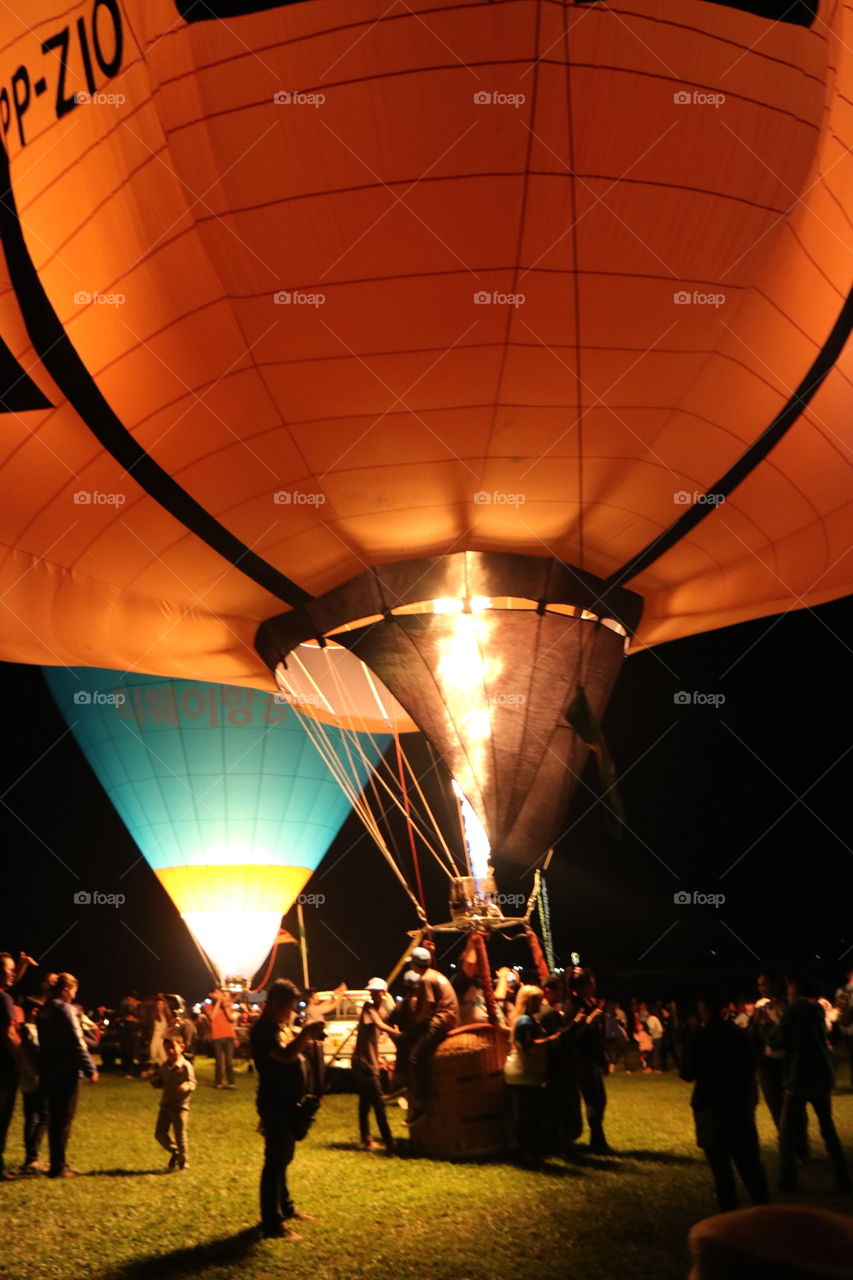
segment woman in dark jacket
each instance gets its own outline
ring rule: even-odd
[[[69,1168],[66,1162],[66,1149],[76,1108],[81,1073],[94,1083],[98,1081],[98,1073],[83,1036],[79,1014],[74,1006],[78,985],[76,978],[68,973],[58,973],[49,988],[49,996],[38,1016],[38,1029],[42,1085],[48,1112],[48,1135],[50,1155],[49,1178],[69,1178],[77,1176],[77,1171]]]

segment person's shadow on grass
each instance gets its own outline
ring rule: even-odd
[[[217,1266],[239,1265],[261,1240],[257,1226],[224,1237],[174,1250],[168,1253],[135,1260],[103,1273],[97,1280],[169,1280],[173,1277],[204,1273],[208,1268]]]

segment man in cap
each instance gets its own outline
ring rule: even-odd
[[[358,1116],[361,1143],[365,1150],[378,1150],[380,1145],[370,1136],[370,1110],[374,1111],[381,1138],[388,1154],[393,1154],[394,1145],[383,1102],[380,1074],[381,1064],[378,1039],[383,1032],[395,1039],[399,1037],[399,1031],[385,1020],[384,1002],[387,997],[387,982],[375,976],[366,986],[371,998],[362,1005],[352,1061],[353,1080],[359,1095]]]
[[[458,1024],[459,1012],[457,997],[448,979],[432,966],[432,956],[427,948],[420,946],[414,949],[409,961],[411,968],[420,975],[421,980],[417,989],[414,1018],[417,1035],[410,1056],[410,1071],[413,1097],[408,1119],[409,1124],[416,1122],[427,1110],[429,1068],[432,1056],[450,1031]]]

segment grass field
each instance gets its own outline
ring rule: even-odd
[[[555,1160],[548,1172],[528,1173],[508,1164],[452,1164],[363,1153],[356,1144],[355,1099],[348,1095],[330,1095],[311,1134],[299,1147],[290,1175],[296,1205],[317,1216],[317,1223],[300,1224],[301,1243],[259,1239],[255,1232],[261,1140],[255,1130],[254,1077],[240,1074],[236,1093],[211,1089],[212,1063],[197,1064],[199,1084],[191,1109],[191,1169],[181,1175],[165,1174],[166,1155],[151,1138],[159,1095],[146,1083],[105,1075],[96,1086],[84,1086],[68,1156],[85,1177],[62,1182],[30,1177],[0,1186],[2,1237],[0,1275],[16,1280],[166,1280],[181,1275],[207,1280],[257,1280],[299,1271],[308,1280],[415,1277],[419,1280],[614,1280],[683,1280],[687,1273],[685,1238],[690,1225],[713,1211],[710,1176],[694,1145],[688,1087],[671,1076],[610,1076],[607,1134],[619,1157],[580,1156],[572,1165]],[[831,1194],[832,1177],[813,1123],[814,1158],[803,1174],[801,1201],[850,1213],[853,1205]],[[835,1098],[836,1119],[848,1154],[853,1155],[853,1093]],[[776,1179],[775,1137],[762,1104],[758,1118],[771,1185]],[[6,1154],[12,1169],[21,1133],[17,1111]],[[391,1108],[392,1126],[403,1137],[402,1111]]]

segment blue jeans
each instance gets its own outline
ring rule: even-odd
[[[234,1070],[233,1066],[234,1054],[234,1042],[233,1037],[213,1039],[213,1045],[215,1057],[215,1085],[224,1084],[226,1076],[228,1084],[234,1084]]]

